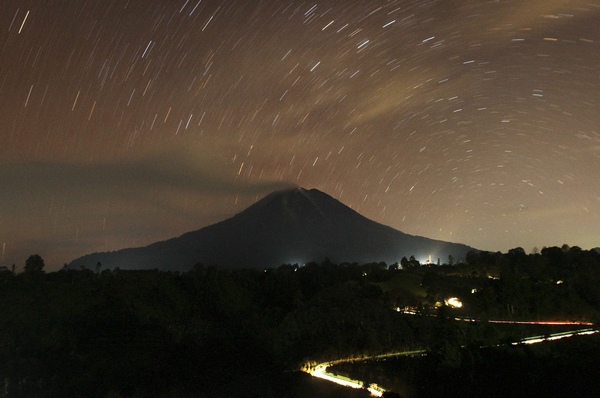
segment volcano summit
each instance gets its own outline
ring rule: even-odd
[[[226,220],[180,236],[143,247],[86,255],[71,262],[68,267],[72,269],[93,268],[100,262],[103,268],[138,269],[152,269],[182,271],[188,270],[198,263],[229,268],[270,268],[285,264],[301,264],[313,261],[320,262],[327,258],[336,263],[349,262],[363,263],[376,262],[394,263],[412,255],[418,258],[447,259],[450,255],[457,259],[463,258],[472,247],[407,234],[368,219],[330,196],[316,189],[295,188],[271,193],[245,210]]]

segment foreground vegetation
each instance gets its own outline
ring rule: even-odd
[[[200,266],[189,272],[181,274],[152,271],[64,271],[48,274],[3,272],[0,276],[0,355],[1,394],[14,397],[105,396],[195,396],[230,397],[244,390],[244,396],[270,397],[295,396],[284,372],[297,369],[308,359],[315,360],[403,345],[419,345],[412,321],[399,317],[385,305],[381,290],[363,277],[364,267],[310,264],[302,268],[287,266],[265,272],[256,270],[228,271]]]
[[[457,323],[451,319],[462,314],[482,318],[552,318],[597,320],[600,307],[600,257],[597,252],[571,248],[550,248],[529,256],[518,248],[506,253],[470,253],[465,263],[437,266],[406,262],[404,267],[382,264],[330,264],[286,265],[270,270],[225,270],[199,265],[187,273],[108,270],[67,270],[44,274],[42,258],[31,256],[22,275],[5,270],[0,275],[0,396],[15,397],[130,397],[241,396],[251,397],[364,396],[364,391],[341,391],[293,372],[309,362],[426,347],[431,351],[426,368],[459,370],[474,365],[479,346],[508,341],[525,332],[482,323]],[[435,304],[453,296],[465,303],[461,309],[437,308]],[[437,317],[406,315],[396,309],[409,309],[425,315],[440,312]]]

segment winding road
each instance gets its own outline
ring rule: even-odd
[[[315,377],[347,387],[357,389],[361,389],[365,388],[374,396],[381,397],[386,390],[381,387],[374,384],[365,387],[364,381],[350,379],[344,376],[334,374],[327,371],[328,368],[335,365],[348,362],[372,360],[394,357],[420,355],[424,355],[428,352],[425,350],[408,350],[410,351],[395,352],[365,357],[355,358],[347,358],[324,362],[302,370]],[[592,323],[584,322],[556,321],[519,321],[497,320],[489,320],[490,323],[539,325],[566,326],[571,325],[580,327],[587,326],[584,328],[545,335],[531,336],[510,344],[516,345],[519,344],[532,344],[572,337],[578,335],[591,335],[600,332],[600,329],[594,328]],[[457,320],[471,322],[479,322],[479,320],[468,318],[456,318]]]

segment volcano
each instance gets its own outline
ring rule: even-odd
[[[366,218],[334,198],[316,189],[295,188],[270,194],[236,215],[223,221],[180,236],[143,247],[123,249],[118,251],[89,254],[74,260],[67,267],[71,269],[93,268],[100,262],[103,269],[157,269],[167,271],[186,271],[198,263],[228,268],[271,268],[286,264],[302,264],[313,261],[318,262],[328,259],[334,263],[351,262],[359,263],[384,262],[389,264],[400,262],[401,258],[413,255],[418,259],[430,258],[446,260],[450,256],[458,260],[464,259],[467,252],[474,249],[466,245],[441,241],[407,234]]]

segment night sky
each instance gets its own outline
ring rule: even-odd
[[[341,0],[323,1],[247,0],[1,0],[0,13],[0,265],[22,267],[28,255],[38,252],[52,271],[82,254],[144,245],[195,230],[234,215],[273,190],[294,186],[320,189],[372,219],[410,234],[463,243],[483,250],[504,251],[519,246],[527,250],[566,243],[588,249],[600,245],[600,4],[589,0],[415,0],[411,1]]]

